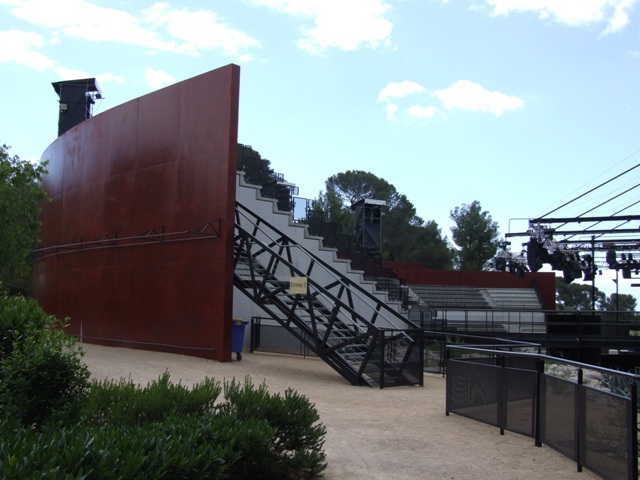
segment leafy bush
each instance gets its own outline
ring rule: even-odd
[[[168,478],[253,480],[259,479],[311,478],[320,474],[325,467],[322,449],[325,428],[317,423],[318,415],[314,407],[303,397],[288,389],[284,396],[269,394],[264,384],[256,389],[247,378],[243,386],[234,381],[225,384],[225,391],[230,398],[214,406],[221,389],[218,382],[206,380],[190,390],[181,385],[172,385],[166,373],[142,389],[125,380],[93,382],[79,421],[62,425],[49,422],[38,428],[21,425],[17,420],[9,418],[0,423],[0,478],[20,480],[34,478],[107,479]]]
[[[2,337],[2,355],[0,359],[0,417],[9,417],[16,418],[25,426],[34,425],[38,427],[49,421],[72,421],[76,418],[83,398],[87,391],[89,375],[88,370],[81,360],[82,352],[74,348],[75,340],[62,332],[64,326],[56,318],[45,314],[35,301],[17,297],[10,297],[2,295],[0,299],[0,325]]]
[[[28,300],[21,296],[9,296],[0,289],[0,362],[5,358],[11,355],[15,346],[17,341],[32,333],[44,329],[51,324],[51,319],[46,315],[36,301]]]
[[[121,379],[117,381],[112,380],[96,381],[91,383],[87,400],[84,405],[82,415],[86,422],[92,423],[116,425],[139,425],[145,422],[161,421],[172,415],[186,416],[191,415],[201,415],[213,412],[215,403],[222,390],[220,383],[210,379],[206,379],[201,383],[195,385],[190,389],[180,384],[171,384],[169,372],[165,372],[157,381],[148,383],[146,387],[140,388],[130,380]]]
[[[326,467],[326,456],[323,451],[324,439],[326,428],[319,422],[319,415],[314,405],[309,402],[307,398],[290,389],[285,390],[284,395],[269,393],[265,384],[255,387],[247,377],[243,385],[234,380],[224,384],[224,394],[226,401],[220,408],[223,412],[234,414],[240,421],[263,419],[276,430],[272,443],[274,457],[266,460],[266,464],[260,466],[261,470],[252,472],[255,479],[263,475],[268,479],[270,474],[306,476],[310,478],[319,475]]]
[[[136,479],[142,478],[157,479],[230,479],[243,478],[231,475],[235,463],[246,461],[248,450],[256,447],[265,449],[274,431],[263,421],[245,422],[239,425],[234,417],[209,414],[204,416],[170,417],[158,422],[147,422],[141,425],[96,425],[87,427],[78,423],[58,428],[48,425],[39,431],[33,428],[12,428],[11,423],[0,426],[3,441],[0,445],[0,476],[4,479],[20,480],[37,478]]]
[[[191,388],[171,383],[168,372],[142,388],[125,379],[89,382],[89,371],[81,361],[82,351],[75,346],[75,340],[63,333],[64,325],[44,313],[36,302],[19,297],[9,297],[0,293],[0,470],[0,478],[17,480],[37,478],[94,479],[182,478],[195,479],[263,479],[310,478],[319,475],[326,467],[323,447],[326,431],[314,406],[304,397],[289,389],[283,394],[269,395],[265,384],[255,388],[247,378],[243,386],[234,380],[223,385],[209,378]],[[226,399],[222,401],[217,400],[224,389]]]

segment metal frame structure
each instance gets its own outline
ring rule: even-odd
[[[465,345],[447,345],[446,415],[453,413],[498,427],[502,435],[506,430],[532,437],[537,447],[545,444],[575,461],[578,473],[585,467],[605,479],[638,479],[638,397],[637,386],[640,376],[560,358],[520,350],[520,345],[496,345],[493,339],[487,339],[491,344],[471,346]],[[573,380],[545,372],[545,363],[575,370],[577,379]],[[588,385],[583,374],[586,369],[609,380],[610,388],[604,388],[602,384]]]
[[[417,326],[349,278],[241,204],[236,201],[234,285],[263,310],[345,378],[353,385],[372,385],[386,386],[423,384],[422,357],[422,332]],[[307,283],[307,293],[290,293],[290,278],[304,278]]]

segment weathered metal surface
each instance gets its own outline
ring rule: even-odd
[[[34,292],[48,313],[70,318],[69,333],[83,337],[84,341],[191,354],[223,361],[231,360],[231,316],[233,296],[233,238],[239,86],[239,66],[228,65],[131,101],[95,116],[65,133],[49,146],[41,158],[49,161],[45,187],[52,201],[44,206],[42,240],[35,264]],[[220,231],[187,232],[219,218]]]

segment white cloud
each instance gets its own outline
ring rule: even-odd
[[[62,36],[94,41],[116,40],[125,43],[131,43],[164,50],[168,50],[177,48],[174,43],[161,40],[156,33],[142,28],[134,16],[124,11],[100,7],[85,0],[66,0],[63,9],[58,3],[47,0],[0,0],[0,3],[11,5],[11,11],[16,17],[36,25],[56,31]]]
[[[113,73],[103,73],[96,76],[97,79],[100,84],[107,83],[125,84],[125,78],[121,76],[112,74]]]
[[[378,102],[386,102],[386,116],[388,120],[395,121],[399,107],[395,101],[402,99],[409,95],[426,92],[426,89],[416,82],[408,81],[403,81],[401,82],[389,82],[379,93],[378,98]]]
[[[0,32],[0,63],[9,62],[14,62],[40,72],[48,71],[52,71],[62,80],[85,78],[93,76],[86,72],[81,70],[68,68],[58,65],[55,62],[38,51],[44,44],[44,38],[37,33],[14,30]],[[111,80],[120,83],[124,82],[123,77],[117,77],[111,74],[102,74],[107,81]]]
[[[42,46],[44,42],[44,37],[36,33],[13,30],[0,32],[0,62],[8,62],[12,61],[36,70],[40,72],[54,67],[54,62],[38,51]]]
[[[87,78],[91,78],[92,75],[86,72],[81,70],[73,69],[57,66],[53,67],[53,69],[58,76],[63,80],[71,80]]]
[[[637,0],[624,0],[617,2],[614,8],[614,11],[610,19],[609,18],[607,29],[603,32],[605,35],[609,33],[614,33],[624,28],[629,22],[629,12],[633,7]]]
[[[319,54],[325,49],[332,47],[345,51],[354,51],[364,46],[374,48],[390,45],[390,38],[393,24],[383,16],[391,8],[380,0],[254,0],[254,4],[268,7],[274,10],[301,17],[309,18],[315,23],[312,28],[303,28],[303,37],[298,43],[300,48],[310,53]]]
[[[48,0],[0,0],[0,4],[8,5],[12,13],[18,18],[51,30],[62,37],[75,38],[91,41],[109,41],[141,46],[150,49],[163,51],[184,52],[196,55],[205,50],[220,49],[224,54],[232,55],[258,45],[257,41],[244,33],[233,29],[223,23],[221,18],[213,12],[208,10],[192,11],[186,8],[174,9],[164,2],[157,2],[137,16],[126,11],[98,6],[87,0],[65,0],[64,8],[60,8],[59,3]]]
[[[381,90],[378,97],[378,101],[390,101],[394,99],[400,99],[406,97],[407,95],[426,92],[426,89],[418,83],[410,81],[404,81],[400,82],[390,82]]]
[[[221,49],[225,54],[235,55],[247,49],[258,46],[258,41],[245,33],[234,29],[225,24],[220,16],[211,11],[190,11],[186,9],[176,9],[170,8],[168,3],[156,3],[150,8],[143,11],[143,20],[154,28],[164,27],[172,37],[182,42],[180,49],[196,55],[201,50]]]
[[[176,82],[175,81],[175,78],[169,74],[162,70],[156,70],[151,67],[146,67],[144,78],[148,85],[155,89],[158,89]]]
[[[453,109],[489,113],[499,117],[508,111],[524,107],[524,101],[517,97],[508,95],[500,92],[487,90],[478,84],[467,80],[461,80],[456,82],[447,89],[434,90],[430,97],[441,101],[445,109],[449,110]],[[397,121],[399,112],[404,112],[406,118],[419,121],[431,119],[440,113],[441,109],[434,105],[424,106],[424,101],[406,106],[401,105],[407,97],[414,95],[423,96],[427,101],[427,89],[418,83],[406,80],[401,82],[390,82],[378,93],[378,102],[385,103],[386,118],[391,121]]]
[[[423,107],[419,105],[413,105],[407,109],[407,113],[408,113],[410,117],[419,120],[423,120],[427,119],[432,118],[439,112],[438,108],[434,106]]]
[[[537,14],[539,18],[544,20],[548,19],[571,26],[580,26],[584,25],[606,23],[604,34],[613,33],[625,27],[629,22],[629,14],[638,0],[483,0],[491,8],[494,15],[507,15],[511,13],[520,13],[531,12]]]
[[[386,118],[391,121],[396,121],[396,114],[399,109],[398,105],[394,103],[389,103],[386,108]]]
[[[434,96],[442,101],[446,109],[455,109],[486,112],[499,116],[510,110],[514,110],[524,106],[524,101],[517,97],[508,95],[500,92],[487,90],[478,84],[467,80],[459,80],[447,89],[437,90],[433,91]]]

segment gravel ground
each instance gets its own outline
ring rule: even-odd
[[[383,389],[351,386],[320,359],[261,353],[245,353],[242,360],[222,363],[181,355],[82,344],[85,362],[95,379],[128,378],[143,386],[168,371],[173,381],[191,386],[207,377],[218,380],[250,377],[255,384],[265,382],[271,392],[293,388],[314,403],[327,430],[325,449],[328,465],[325,474],[325,480],[400,480],[426,478],[455,480],[468,479],[516,480],[588,480],[601,478],[589,471],[577,472],[575,463],[548,447],[534,447],[533,439],[510,432],[500,435],[498,429],[463,417],[445,414],[445,379],[437,375],[425,375],[425,387],[399,387]]]

